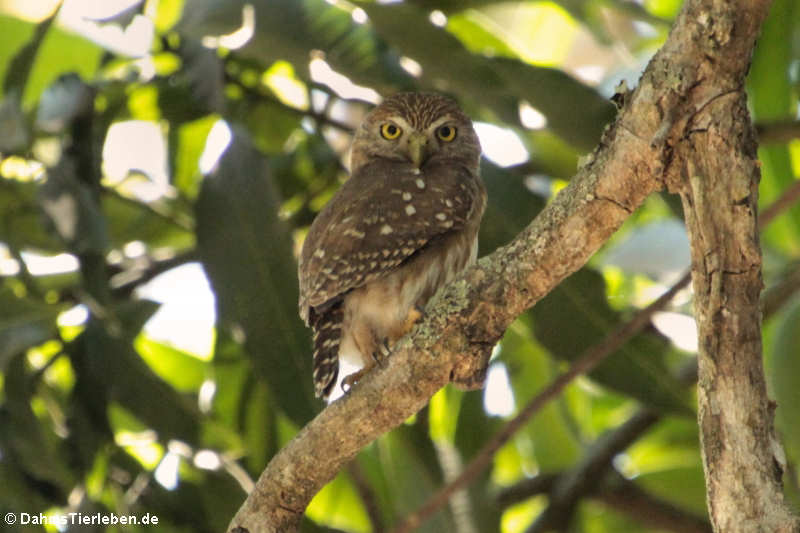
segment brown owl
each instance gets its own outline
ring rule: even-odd
[[[299,314],[314,331],[313,377],[317,396],[328,397],[337,379],[340,358],[362,367],[361,371],[344,379],[344,384],[351,385],[387,353],[392,344],[410,330],[427,301],[443,285],[476,259],[478,230],[486,202],[486,190],[479,176],[480,144],[470,120],[451,99],[435,94],[399,93],[387,99],[368,114],[356,132],[351,150],[351,176],[314,220],[306,238],[299,261]]]

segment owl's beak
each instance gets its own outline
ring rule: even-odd
[[[414,166],[419,169],[427,158],[427,138],[424,133],[418,132],[413,132],[409,135],[408,142],[408,154]]]

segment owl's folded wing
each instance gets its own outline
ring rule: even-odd
[[[364,167],[344,184],[315,220],[306,239],[300,259],[300,315],[307,321],[309,307],[325,306],[350,290],[380,277],[403,263],[439,236],[462,230],[474,216],[476,210],[484,210],[483,191],[474,189],[483,185],[466,168],[445,166],[429,168],[419,174],[398,169],[396,164],[382,167],[379,161]]]

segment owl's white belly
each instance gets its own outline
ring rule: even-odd
[[[351,365],[368,366],[382,343],[386,342],[390,345],[405,334],[409,313],[415,306],[421,310],[438,289],[475,261],[477,256],[477,236],[472,232],[460,232],[446,238],[439,246],[429,246],[387,275],[347,294],[344,301],[344,317],[339,357]]]

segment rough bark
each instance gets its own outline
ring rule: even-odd
[[[768,1],[688,0],[666,43],[650,64],[634,93],[623,95],[625,102],[616,122],[606,130],[600,145],[566,187],[513,242],[483,259],[441,291],[428,306],[422,323],[397,345],[385,368],[377,369],[347,395],[324,410],[272,459],[228,528],[234,533],[295,531],[308,501],[364,446],[418,411],[437,390],[451,381],[472,384],[481,382],[490,350],[513,320],[586,262],[646,197],[667,182],[682,193],[690,215],[703,355],[701,415],[708,468],[710,506],[718,531],[757,531],[741,528],[744,513],[756,523],[770,524],[762,531],[789,531],[793,520],[782,505],[770,442],[772,416],[763,387],[759,353],[758,293],[760,286],[758,241],[755,235],[755,181],[757,170],[741,86],[758,29],[768,9]],[[736,498],[744,498],[749,503],[731,507]],[[717,164],[724,161],[728,172],[720,174]]]
[[[759,170],[754,132],[746,106],[744,79],[752,47],[752,42],[766,13],[768,2],[743,2],[734,10],[722,0],[687,5],[676,27],[693,28],[694,38],[686,41],[699,61],[686,66],[678,73],[683,84],[688,83],[701,106],[687,118],[669,185],[681,194],[691,246],[695,312],[699,333],[699,368],[698,403],[702,450],[710,516],[715,532],[787,532],[800,530],[800,523],[784,504],[781,484],[780,447],[772,430],[773,408],[767,396],[761,358],[761,321],[759,297],[762,286],[757,217]]]

